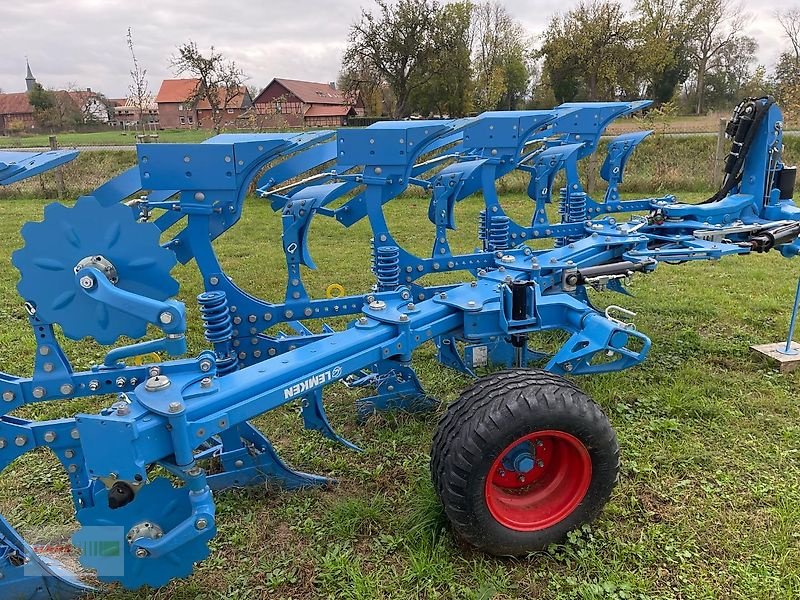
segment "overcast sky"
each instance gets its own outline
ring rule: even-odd
[[[126,29],[132,27],[139,61],[147,70],[151,89],[155,94],[162,79],[174,76],[169,67],[169,58],[179,43],[192,39],[202,48],[213,45],[238,63],[249,77],[248,85],[263,88],[274,76],[327,82],[336,80],[349,26],[359,18],[361,6],[372,6],[371,0],[192,0],[181,2],[146,0],[0,0],[0,89],[7,92],[24,91],[25,57],[29,57],[33,73],[45,87],[64,87],[70,84],[102,91],[109,97],[125,97],[129,81],[130,59],[125,43]],[[759,61],[771,68],[783,46],[779,27],[772,14],[776,9],[800,5],[800,0],[764,0],[747,5],[753,16],[748,32],[760,43]],[[533,36],[541,34],[554,8],[567,11],[578,0],[506,0],[507,7]]]

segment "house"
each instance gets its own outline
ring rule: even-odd
[[[19,92],[17,93],[4,93],[0,94],[0,132],[17,132],[28,129],[32,129],[36,126],[33,107],[30,105],[27,92]]]
[[[329,84],[276,78],[259,94],[254,103],[256,113],[272,121],[275,126],[289,126],[336,127],[346,125],[350,116],[364,116],[365,107],[362,99],[345,93],[337,89],[334,83]]]
[[[114,113],[114,117],[110,124],[121,129],[135,128],[141,125],[143,128],[159,126],[159,118],[158,107],[151,96],[146,107],[141,112],[136,100],[132,98],[114,99],[109,99],[109,102],[113,108]]]
[[[197,127],[214,128],[213,110],[208,100],[204,98],[195,104],[190,101],[198,86],[199,79],[169,79],[163,81],[155,100],[158,108],[160,127],[165,128],[190,128]],[[249,92],[245,86],[240,86],[237,96],[224,107],[219,109],[225,112],[221,118],[221,127],[235,125],[238,118],[252,105],[252,99]],[[219,107],[225,106],[225,91],[220,89],[220,96]]]
[[[86,88],[86,90],[67,92],[83,116],[83,122],[104,123],[109,123],[113,112],[107,99],[90,88]]]

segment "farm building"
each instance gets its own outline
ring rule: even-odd
[[[155,100],[158,107],[159,122],[162,128],[213,128],[212,107],[207,100],[203,99],[195,104],[190,101],[198,86],[198,79],[169,79],[163,81]],[[225,113],[222,119],[222,127],[233,125],[252,104],[252,99],[249,92],[245,86],[240,86],[237,96],[222,109]],[[220,91],[220,106],[225,106],[224,91]]]
[[[335,84],[320,83],[276,78],[258,95],[254,102],[255,109],[258,115],[277,126],[298,127],[302,126],[335,127],[346,125],[348,117],[365,115],[364,103],[360,97],[354,97],[344,93],[336,88]]]

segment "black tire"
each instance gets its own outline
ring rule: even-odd
[[[547,548],[549,544],[562,542],[570,531],[592,521],[607,503],[618,478],[619,466],[619,447],[614,431],[602,410],[573,383],[545,371],[516,369],[495,373],[477,381],[452,404],[443,416],[434,437],[431,458],[433,483],[454,531],[462,539],[483,551],[497,556],[516,556]],[[536,506],[532,509],[559,521],[551,523],[546,519],[521,527],[508,520],[503,503],[507,491],[493,479],[487,487],[487,476],[508,477],[502,457],[511,448],[518,452],[520,440],[530,437],[527,448],[546,445],[533,435],[537,432],[552,433],[552,464],[559,466],[563,483],[533,483],[511,494],[536,494],[535,486],[577,486],[562,493],[573,498],[562,508],[567,511],[563,517]],[[574,483],[563,472],[576,463],[582,481]],[[524,475],[536,476],[534,468],[529,471],[510,471],[518,479],[525,482]],[[557,462],[557,453],[576,457],[577,463]],[[546,470],[545,460],[533,464]]]

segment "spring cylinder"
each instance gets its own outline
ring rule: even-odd
[[[400,280],[400,249],[396,246],[383,246],[375,248],[374,257],[374,263],[373,267],[378,286],[378,291],[393,291],[399,286]]]
[[[197,298],[204,327],[205,336],[208,342],[213,344],[217,360],[217,374],[222,376],[237,370],[238,366],[238,358],[232,347],[233,322],[228,304],[226,293],[221,290],[201,293]]]
[[[504,215],[493,215],[490,219],[487,235],[488,251],[505,250],[510,247],[510,218]]]

